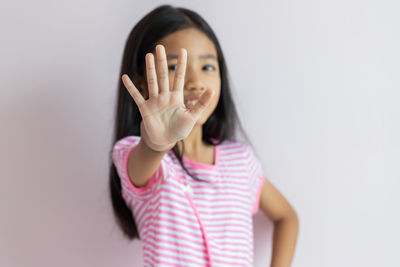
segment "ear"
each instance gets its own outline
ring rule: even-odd
[[[148,95],[148,91],[147,84],[145,80],[142,76],[137,75],[135,80],[134,83],[137,88],[142,95],[145,100],[147,100],[149,96]]]

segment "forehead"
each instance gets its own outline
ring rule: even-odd
[[[196,29],[189,28],[191,29],[186,29],[177,31],[166,36],[159,41],[160,44],[164,45],[167,53],[171,53],[178,54],[180,48],[185,48],[188,53],[188,58],[190,55],[211,54],[217,56],[217,53],[213,42],[202,32]]]

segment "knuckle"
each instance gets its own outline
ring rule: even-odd
[[[160,56],[157,56],[157,61],[159,62],[163,62],[164,61],[164,57]]]
[[[184,73],[181,72],[177,72],[176,74],[176,78],[179,79],[184,79]]]
[[[155,78],[153,77],[149,77],[148,79],[148,83],[153,84],[157,83],[156,82]]]
[[[150,65],[147,65],[146,68],[149,73],[151,73],[154,69],[154,65],[153,67],[150,63]]]
[[[167,76],[165,72],[161,72],[159,75],[159,78],[162,80],[167,79]]]

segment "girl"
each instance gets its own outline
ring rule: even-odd
[[[262,167],[241,127],[231,94],[225,60],[219,42],[209,25],[196,13],[187,9],[165,5],[157,8],[144,17],[132,30],[125,47],[121,72],[110,178],[111,198],[115,215],[124,234],[130,239],[139,238],[142,242],[145,266],[253,266],[253,226],[252,217],[260,206],[265,214],[275,222],[274,245],[271,266],[289,266],[292,259],[297,233],[297,217],[292,207],[265,178]],[[241,130],[247,141],[239,142],[236,138],[236,127]]]

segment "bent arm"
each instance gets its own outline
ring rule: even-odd
[[[280,192],[267,180],[266,180],[261,190],[260,203],[260,207],[266,216],[272,220],[274,224],[273,243],[271,263],[270,267],[290,267],[293,259],[299,228],[299,220],[296,212],[290,204]]]

